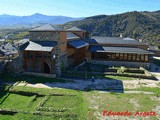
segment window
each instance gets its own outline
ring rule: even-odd
[[[93,56],[93,58],[102,59],[104,59],[106,56],[106,54],[101,52],[97,52],[99,53],[94,53]]]
[[[116,53],[116,58],[118,61],[119,57],[119,53]]]
[[[141,61],[144,61],[144,54],[141,54]]]
[[[148,59],[148,55],[145,55],[145,61],[146,61],[150,60]]]
[[[108,55],[109,60],[110,59],[112,59],[112,54],[110,52]]]
[[[116,54],[112,53],[112,59],[115,59],[116,58]]]
[[[132,60],[135,61],[136,59],[136,54],[133,54],[132,56]]]
[[[120,53],[120,58],[122,61],[123,57],[123,53]]]
[[[104,58],[103,53],[98,53],[98,58]]]
[[[132,58],[132,54],[128,54],[128,60],[130,60],[131,62]]]
[[[124,60],[127,60],[127,53],[124,53]]]
[[[137,61],[140,61],[140,54],[137,54]]]

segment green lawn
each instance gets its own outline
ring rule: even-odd
[[[13,116],[11,115],[1,115],[0,113],[0,118],[1,120],[56,120],[56,118],[54,119],[54,117],[53,116],[49,116],[35,115],[29,114],[25,115],[27,114],[18,113]],[[63,118],[62,120],[64,120]]]
[[[124,74],[131,75],[134,77],[129,77],[122,74],[118,74],[118,73],[114,75],[106,74],[102,74],[98,73],[96,74],[90,73],[88,73],[87,76],[88,79],[91,79],[94,75],[94,78],[99,79],[107,79],[122,80],[133,80],[138,79],[142,77],[146,77],[146,75],[145,74],[136,74],[136,75],[133,73],[126,73]],[[78,72],[74,71],[72,72],[68,72],[64,73],[64,77],[77,78],[81,79],[85,79],[86,75],[86,73],[84,72]],[[138,75],[138,77],[136,76]]]
[[[131,77],[118,76],[114,75],[116,76],[110,75],[106,75],[105,78],[107,78],[119,80],[131,80],[136,79]]]
[[[141,111],[145,112],[150,111],[154,111],[160,104],[160,88],[155,88],[143,87],[131,90],[135,90],[152,92],[155,94],[141,94],[143,93],[135,94],[111,93],[105,92],[101,93],[98,91],[88,91],[90,92],[83,91],[79,91],[59,88],[47,89],[29,87],[19,86],[14,86],[9,89],[10,85],[5,87],[0,87],[0,109],[14,110],[18,112],[17,114],[13,115],[0,115],[0,120],[32,120],[30,119],[37,120],[94,120],[98,120],[103,117],[102,114],[103,110],[121,111],[125,111],[127,110],[132,112]],[[5,80],[9,82],[14,81],[25,81],[33,83],[40,82],[44,83],[45,82],[59,82],[59,80],[62,82],[67,82],[62,79],[52,79],[39,77],[27,76],[22,76],[6,75],[6,74],[1,76],[6,79]],[[96,78],[102,78],[122,80],[131,80],[135,78],[114,75],[116,76],[111,75],[99,74],[94,75],[92,74],[88,74],[89,79],[93,76]],[[85,77],[85,73],[80,73],[76,72],[74,73],[70,73],[69,75],[81,76]],[[160,118],[150,117],[149,116],[148,120],[156,120],[160,119]],[[143,117],[138,117],[134,119],[146,119]],[[124,90],[130,90],[129,88]],[[127,119],[125,118],[119,118],[122,119]]]
[[[27,92],[36,93],[42,95],[69,95],[70,96],[71,95],[72,96],[77,94],[77,91],[67,89],[55,88],[50,89],[52,90],[48,89],[38,88],[37,89],[32,87],[16,86],[15,86],[11,89],[9,90],[12,91],[18,91],[19,93],[19,91],[23,92]]]
[[[28,120],[32,119],[39,120],[60,120],[58,119],[65,120],[97,120],[101,117],[102,118],[102,114],[103,110],[121,111],[125,111],[127,110],[131,112],[142,111],[144,112],[147,111],[155,110],[156,107],[160,105],[160,101],[158,101],[159,98],[154,94],[133,94],[111,93],[101,93],[98,91],[92,91],[88,92],[82,91],[78,91],[66,89],[52,88],[54,89],[44,89],[18,86],[14,86],[13,88],[9,90],[10,94],[0,106],[0,109],[5,109],[18,111],[18,113],[14,115],[0,115],[0,119],[3,120],[9,120],[7,119],[16,120],[21,120],[19,119]],[[159,92],[159,88],[140,88],[139,90],[147,91],[156,93]],[[150,120],[154,120],[159,119],[154,117],[149,117]],[[138,119],[144,119],[144,117],[139,117],[141,118],[135,118]],[[137,90],[139,89],[134,89]]]
[[[36,107],[40,101],[41,101],[42,97],[37,97],[36,100],[33,101],[32,98],[33,100],[34,96],[25,96],[17,94],[10,94],[5,101],[1,104],[0,108],[3,109],[7,108],[16,109],[21,111],[25,110],[24,111],[30,112],[34,112],[36,109]]]
[[[83,97],[81,92],[76,91],[72,90],[60,89],[57,88],[53,89],[43,89],[27,87],[14,86],[13,88],[9,90],[9,96],[1,103],[0,108],[0,109],[5,110],[10,110],[18,112],[17,114],[13,115],[0,115],[0,118],[6,120],[10,119],[14,120],[21,119],[27,120],[32,119],[50,119],[55,120],[59,119],[64,120],[85,120],[86,118],[86,113],[87,107],[84,102]]]
[[[134,113],[137,111],[145,112],[150,111],[155,111],[154,109],[158,106],[160,105],[160,101],[156,100],[156,98],[159,99],[155,96],[157,95],[150,95],[139,93],[141,94],[129,94],[111,93],[99,93],[98,91],[94,91],[92,92],[84,92],[83,94],[86,100],[86,103],[91,107],[88,112],[88,115],[89,119],[98,120],[98,117],[101,118],[99,117],[103,118],[103,117],[99,115],[102,115],[103,110],[107,110],[109,111],[111,110],[116,112],[120,112],[127,111],[127,110],[133,113]],[[158,114],[156,119],[156,117],[150,117],[147,119],[152,120],[158,120]],[[145,117],[144,117],[140,116],[142,117],[138,117],[135,119],[145,119]],[[115,119],[125,119],[127,118],[120,117],[118,118]],[[132,114],[131,118],[135,118]],[[158,87],[157,90],[158,92]],[[156,112],[158,112],[157,110]]]
[[[56,96],[51,96],[45,105],[45,107],[53,107],[55,109],[65,108],[68,109],[74,109],[74,107],[76,107],[77,102],[78,104],[78,98],[77,100],[75,96],[58,96],[54,97]],[[67,102],[64,102],[65,101]]]

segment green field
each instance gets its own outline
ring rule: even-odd
[[[120,112],[127,111],[127,110],[133,113],[134,113],[137,111],[146,112],[150,111],[154,111],[158,105],[159,107],[160,105],[160,99],[158,102],[156,95],[145,95],[141,93],[137,94],[128,94],[110,93],[100,93],[96,91],[92,91],[94,92],[87,92],[83,94],[86,99],[88,105],[93,107],[89,110],[88,117],[90,119],[96,120],[94,114],[97,114],[97,116],[99,119],[104,117],[98,115],[103,113],[102,112],[103,110],[107,110],[109,111],[111,110],[116,112]],[[146,120],[146,119],[146,117],[140,116],[142,117],[134,117],[133,115],[129,118],[139,119],[137,120],[142,120],[142,119]],[[158,114],[157,117],[150,116],[147,119],[148,120],[158,120]],[[127,118],[119,117],[119,119],[125,119]],[[158,92],[158,87],[157,90]],[[160,116],[160,113],[159,114]]]
[[[125,111],[127,110],[132,112],[141,111],[145,112],[155,110],[157,106],[160,106],[160,102],[159,98],[156,93],[159,92],[159,88],[140,88],[144,91],[150,91],[156,94],[141,94],[143,93],[135,94],[113,93],[96,91],[92,91],[88,92],[84,91],[80,91],[64,89],[55,88],[51,89],[47,89],[27,87],[18,86],[14,86],[8,89],[8,86],[5,91],[1,89],[2,92],[0,94],[1,96],[0,101],[2,101],[0,105],[0,110],[10,111],[6,114],[1,114],[0,117],[1,120],[9,120],[7,119],[16,120],[29,120],[33,119],[38,120],[90,120],[98,120],[103,117],[102,114],[103,110],[121,111]],[[159,120],[158,115],[155,117],[149,117],[149,120]],[[13,116],[10,112],[16,112]],[[140,117],[138,118],[142,119],[145,117]],[[131,116],[132,119],[135,116]]]
[[[151,77],[144,74],[140,74],[139,72],[139,74],[135,73],[116,73],[112,74],[102,73],[87,73],[87,78],[90,79],[94,76],[94,78],[99,79],[109,79],[113,80],[111,79],[118,80],[130,80],[141,79],[139,78],[144,79],[154,79],[152,78]],[[86,77],[86,72],[71,71],[67,71],[61,76],[65,78],[81,79],[85,79]]]
[[[109,119],[113,119],[113,117],[109,117],[105,118],[102,114],[103,110],[111,110],[116,112],[127,111],[127,110],[133,113],[137,111],[147,112],[148,111],[156,111],[158,115],[155,117],[142,117],[144,116],[138,117],[131,116],[128,118],[141,119],[156,120],[160,119],[160,88],[158,87],[142,87],[134,89],[124,89],[124,91],[142,91],[151,92],[154,94],[134,93],[126,94],[128,93],[105,92],[94,90],[84,91],[59,88],[54,88],[50,89],[44,88],[37,88],[22,86],[18,86],[17,87],[15,83],[14,86],[0,86],[0,120],[90,120]],[[59,82],[59,84],[63,83],[68,82],[67,80],[56,78],[55,79],[38,77],[32,76],[22,76],[7,74],[2,74],[1,77],[3,79],[7,82],[19,83],[20,81],[25,83],[41,83],[52,82],[54,85],[54,82]],[[136,78],[122,76],[124,75],[117,75],[95,74],[90,73],[87,78],[92,78],[93,75],[95,78],[115,80],[132,80]],[[85,73],[71,72],[65,72],[70,76],[77,77],[81,77],[79,76],[85,77]],[[116,117],[116,119],[127,119],[127,117]],[[74,82],[72,79],[70,82]],[[156,84],[160,85],[159,83]]]
[[[74,91],[70,90],[58,89],[41,89],[26,87],[21,87],[15,86],[6,93],[9,93],[5,99],[0,105],[0,109],[2,110],[9,111],[6,115],[0,115],[0,118],[5,120],[12,119],[12,120],[23,119],[27,120],[34,119],[55,119],[55,120],[59,119],[64,120],[68,119],[79,120],[86,119],[86,109],[87,111],[81,92]],[[11,112],[17,112],[13,115],[11,115]],[[5,98],[2,97],[0,100]]]

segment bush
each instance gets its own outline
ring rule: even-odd
[[[121,66],[117,71],[117,73],[124,73],[126,69],[127,70],[128,69],[123,66]]]

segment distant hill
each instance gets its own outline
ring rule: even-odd
[[[75,21],[66,23],[63,27],[66,28],[73,27],[71,26],[76,26],[92,33],[92,35],[99,36],[118,36],[121,34],[126,37],[129,37],[137,39],[141,39],[146,42],[154,44],[160,44],[160,10],[158,11],[150,12],[144,11],[146,12],[136,12],[138,11],[131,12],[127,12],[122,14],[112,15],[101,15],[89,17],[82,20]]]
[[[46,23],[55,24],[63,24],[70,21],[80,20],[84,18],[75,18],[63,16],[51,16],[45,15],[38,13],[37,13],[29,16],[19,16],[9,15],[3,14],[5,15],[0,15],[0,26],[12,26],[10,25],[14,26],[19,25],[19,26],[23,26],[27,25],[25,26],[32,24],[36,24],[40,23],[42,24]]]

